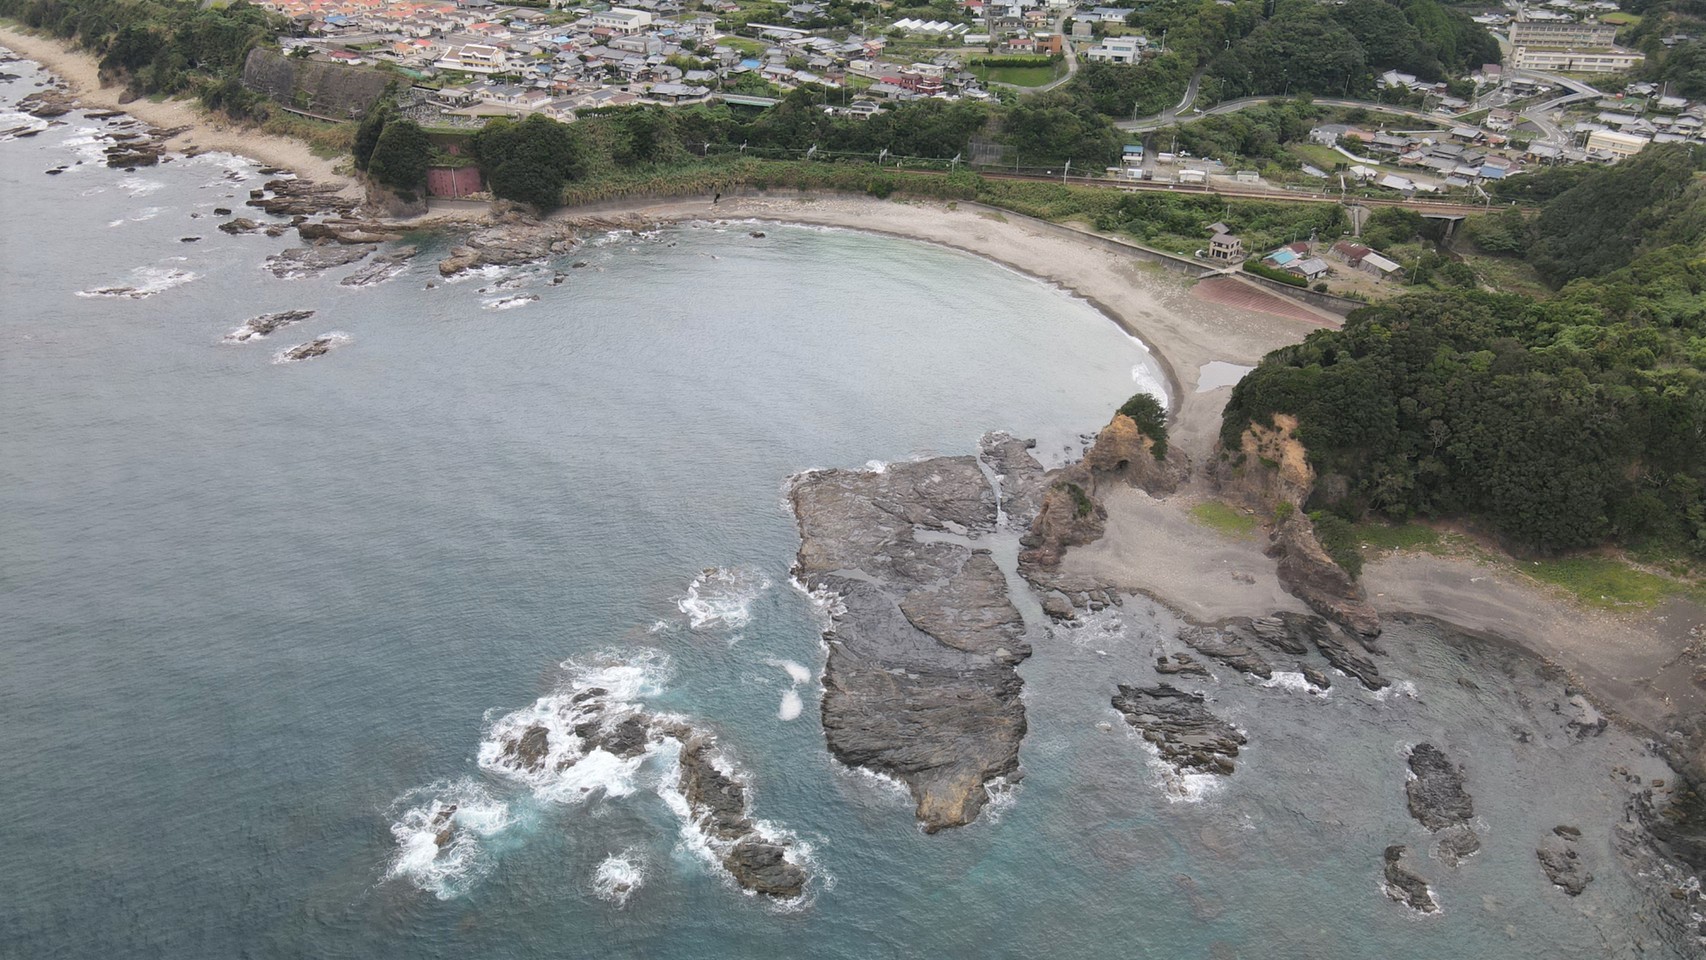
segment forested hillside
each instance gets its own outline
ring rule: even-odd
[[[1451,80],[1500,57],[1497,41],[1465,12],[1433,0],[1349,0],[1330,6],[1307,0],[1156,0],[1133,11],[1126,21],[1155,41],[1165,35],[1166,52],[1136,68],[1107,64],[1086,64],[1073,84],[1084,91],[1095,108],[1112,117],[1155,113],[1178,102],[1193,72],[1204,70],[1201,96],[1207,101],[1268,94],[1370,95],[1376,91],[1378,74],[1392,68],[1431,80]]]
[[[211,106],[239,110],[254,98],[241,87],[240,74],[249,49],[259,44],[271,44],[287,24],[282,17],[242,0],[222,6],[202,7],[199,3],[171,0],[0,0],[0,15],[70,41],[98,56],[102,73],[125,83],[138,93],[196,94]]]
[[[1354,312],[1342,331],[1322,332],[1271,355],[1235,389],[1224,416],[1222,439],[1230,450],[1250,421],[1267,422],[1275,412],[1298,415],[1301,437],[1322,479],[1317,503],[1353,519],[1371,511],[1391,517],[1467,518],[1519,549],[1546,552],[1613,542],[1660,547],[1706,559],[1706,188],[1697,171],[1703,160],[1676,146],[1652,148],[1628,163],[1576,176],[1553,196],[1531,224],[1512,214],[1499,221],[1543,275],[1565,286],[1547,300],[1472,291],[1405,296]]]

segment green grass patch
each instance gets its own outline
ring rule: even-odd
[[[1042,86],[1064,75],[1065,68],[1059,65],[1043,66],[1010,67],[982,65],[971,68],[972,72],[983,82],[1003,83],[1021,87],[1035,87]]]
[[[1341,163],[1350,164],[1350,160],[1332,148],[1316,144],[1295,143],[1287,145],[1287,150],[1303,162],[1331,173],[1336,165]]]
[[[1604,557],[1577,557],[1555,560],[1516,562],[1517,568],[1537,580],[1564,589],[1586,605],[1603,608],[1650,607],[1671,596],[1689,596],[1698,601],[1706,596],[1706,588],[1681,582],[1639,569],[1623,561]]]
[[[1391,524],[1369,522],[1355,525],[1354,536],[1359,543],[1368,548],[1384,550],[1430,550],[1441,544],[1441,535],[1436,531],[1419,523]]]
[[[1605,14],[1600,17],[1601,22],[1618,26],[1637,25],[1642,21],[1643,17],[1637,14],[1619,11]]]
[[[1236,510],[1218,501],[1208,501],[1192,507],[1189,513],[1194,520],[1223,534],[1238,538],[1248,538],[1253,536],[1259,524],[1255,517]]]

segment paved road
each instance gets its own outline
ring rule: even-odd
[[[1574,144],[1573,134],[1560,128],[1550,117],[1551,113],[1569,104],[1602,97],[1603,93],[1590,85],[1583,82],[1559,75],[1534,71],[1512,71],[1513,76],[1551,84],[1569,90],[1568,94],[1525,108],[1519,116],[1537,127],[1548,144],[1558,147],[1568,147]]]
[[[1261,104],[1290,101],[1295,97],[1278,95],[1242,98],[1224,102],[1201,112],[1178,117],[1177,113],[1189,104],[1184,102],[1178,107],[1153,116],[1132,121],[1121,121],[1114,124],[1122,130],[1142,132],[1158,129],[1174,122],[1187,123],[1207,117],[1228,114]],[[1336,98],[1315,98],[1312,102],[1319,105],[1350,108],[1358,108],[1416,118],[1437,123],[1448,121],[1457,116],[1424,111],[1370,101]],[[1188,93],[1189,100],[1194,100],[1196,92],[1196,77]]]

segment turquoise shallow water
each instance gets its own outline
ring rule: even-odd
[[[548,267],[439,284],[429,254],[400,279],[365,290],[338,286],[348,267],[310,280],[280,281],[257,267],[288,240],[217,233],[213,206],[237,206],[263,178],[238,159],[205,156],[127,175],[89,162],[51,178],[43,170],[91,154],[97,124],[76,116],[32,139],[0,142],[0,196],[15,227],[0,237],[8,300],[0,321],[0,713],[0,954],[24,957],[935,957],[939,956],[1578,957],[1675,955],[1642,890],[1615,867],[1608,828],[1622,809],[1612,764],[1664,774],[1621,733],[1575,744],[1550,709],[1563,688],[1526,663],[1423,627],[1394,627],[1381,669],[1404,682],[1384,698],[1339,683],[1327,699],[1226,674],[1206,689],[1252,740],[1235,777],[1207,794],[1178,798],[1107,705],[1114,682],[1148,681],[1154,648],[1173,644],[1171,615],[1143,600],[1076,630],[1038,636],[1024,674],[1031,731],[1021,754],[1026,778],[975,826],[923,837],[896,789],[830,762],[816,718],[821,649],[814,606],[787,583],[796,538],[781,486],[800,469],[971,451],[984,429],[1009,428],[1056,456],[1156,373],[1144,350],[1084,303],[982,260],[921,244],[838,231],[709,224],[593,241],[558,288]],[[633,681],[635,697],[714,729],[753,784],[755,814],[808,843],[814,877],[806,903],[782,909],[738,893],[695,853],[659,791],[669,759],[657,756],[585,797],[513,783],[480,770],[480,743],[503,716],[591,675]],[[1402,750],[1427,738],[1468,762],[1487,849],[1455,872],[1423,858],[1447,912],[1417,921],[1378,892],[1380,849],[1428,841],[1404,810]],[[411,867],[403,856],[410,810],[445,795],[483,812],[457,869]],[[1577,901],[1547,888],[1532,858],[1537,835],[1559,821],[1582,824],[1598,881]],[[219,338],[251,315],[293,307],[319,313],[262,341],[226,346]],[[624,855],[643,882],[621,907],[598,896],[597,870]],[[333,330],[350,339],[318,361],[273,363],[281,349]],[[143,299],[78,295],[104,287],[155,284]],[[493,311],[494,300],[532,291],[541,301]],[[0,88],[8,102],[33,89],[34,75]]]

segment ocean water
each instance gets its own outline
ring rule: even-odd
[[[1085,303],[991,263],[928,245],[843,231],[714,223],[596,238],[561,263],[442,282],[432,255],[455,238],[422,235],[423,256],[397,279],[366,289],[338,285],[353,268],[286,282],[259,267],[291,241],[214,230],[265,179],[244,159],[210,154],[128,174],[99,165],[99,123],[73,113],[35,137],[0,141],[0,272],[0,730],[0,955],[24,957],[1511,957],[1687,956],[1687,940],[1654,912],[1653,886],[1617,865],[1610,826],[1622,818],[1622,766],[1645,778],[1668,776],[1635,738],[1615,730],[1578,742],[1564,726],[1562,682],[1506,651],[1421,625],[1394,625],[1380,665],[1399,685],[1377,696],[1340,677],[1327,697],[1222,671],[1201,687],[1251,739],[1236,774],[1222,782],[1167,778],[1109,705],[1115,682],[1152,682],[1155,651],[1178,649],[1171,613],[1141,598],[1075,629],[1038,629],[1024,675],[1031,732],[1021,752],[1024,774],[974,826],[924,837],[901,790],[829,759],[818,722],[821,611],[787,577],[798,540],[782,499],[786,478],[801,469],[970,452],[988,428],[1037,437],[1044,459],[1059,459],[1136,389],[1162,389],[1148,352]],[[756,817],[800,840],[814,877],[802,902],[781,906],[741,893],[703,856],[672,810],[670,756],[520,783],[482,765],[483,743],[550,697],[592,683],[712,729],[750,781]],[[1485,850],[1456,869],[1418,857],[1446,910],[1419,919],[1380,893],[1381,849],[1429,841],[1404,810],[1405,748],[1425,739],[1468,766]],[[1596,882],[1576,900],[1549,888],[1532,851],[1555,823],[1579,824]],[[250,316],[313,308],[313,318],[241,345],[220,339]],[[434,857],[426,824],[444,803],[458,803],[456,844]],[[334,331],[345,338],[324,358],[282,364],[283,349]],[[0,104],[28,94],[40,75],[12,64]]]

